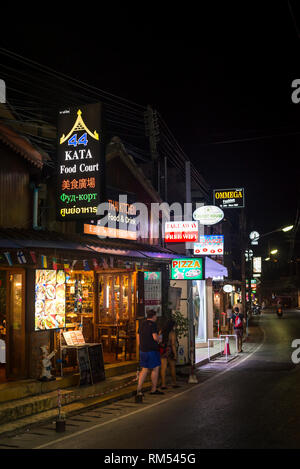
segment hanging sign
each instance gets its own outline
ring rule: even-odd
[[[67,221],[79,219],[89,219],[96,216],[98,206],[100,202],[101,178],[104,167],[102,146],[101,119],[101,104],[97,103],[79,107],[73,107],[60,112],[58,122],[58,146],[57,157],[58,163],[57,216],[60,221]]]
[[[213,201],[214,205],[220,207],[221,209],[232,208],[245,208],[245,201],[244,188],[232,188],[230,189],[218,189],[213,191]]]
[[[260,257],[253,257],[253,272],[257,274],[261,273],[262,269],[262,258]]]
[[[175,221],[171,222],[165,222],[165,242],[193,242],[198,241],[198,221]]]
[[[183,259],[176,259],[172,260],[171,269],[171,280],[200,280],[204,279],[204,266],[202,258],[187,258]]]
[[[221,221],[224,217],[224,213],[219,207],[213,206],[201,206],[195,210],[193,214],[193,218],[194,220],[198,220],[202,225],[212,225],[217,223]]]
[[[223,286],[223,291],[227,293],[231,293],[233,290],[233,286],[228,284],[227,284]]]
[[[224,253],[224,236],[222,235],[203,235],[205,236],[200,236],[199,243],[194,243],[194,254],[197,255],[223,255]]]

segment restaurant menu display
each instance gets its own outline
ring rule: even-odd
[[[158,316],[162,315],[161,314],[162,290],[161,285],[161,272],[144,272],[144,295],[145,315],[148,310],[155,310]]]
[[[63,328],[65,327],[65,274],[63,270],[50,270],[43,269],[39,270],[36,270],[35,285],[35,331]]]
[[[85,344],[85,340],[83,336],[82,331],[69,331],[67,332],[63,332],[63,336],[65,340],[67,345],[70,346],[84,345]]]

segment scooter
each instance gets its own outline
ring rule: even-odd
[[[277,311],[276,312],[278,317],[281,318],[283,316],[283,312],[282,307],[277,307]]]

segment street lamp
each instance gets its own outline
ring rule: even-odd
[[[278,249],[273,249],[275,250],[269,251],[271,252],[269,253],[274,255],[278,253]]]

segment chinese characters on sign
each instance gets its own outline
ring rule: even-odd
[[[199,243],[195,243],[194,246],[194,254],[197,255],[223,255],[224,253],[224,236],[222,235],[203,235],[205,236],[200,236]]]
[[[101,179],[103,166],[102,159],[102,136],[100,131],[101,125],[101,103],[68,109],[59,113],[58,126],[58,182],[57,215],[59,220],[72,220],[88,218],[97,214],[97,207],[100,202]]]

